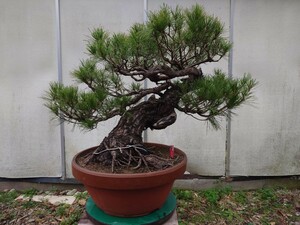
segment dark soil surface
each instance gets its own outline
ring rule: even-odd
[[[170,153],[169,149],[157,148],[151,148],[151,154],[147,155],[143,155],[144,159],[147,163],[147,167],[143,162],[139,165],[139,155],[132,155],[137,158],[136,161],[132,161],[129,166],[123,159],[124,165],[120,165],[115,168],[114,173],[123,174],[141,173],[157,171],[166,169],[171,167],[179,163],[183,160],[183,156],[178,154],[175,152],[174,156],[170,158]],[[97,162],[91,161],[86,164],[85,161],[86,156],[81,156],[83,157],[78,157],[77,162],[80,166],[89,170],[105,173],[112,173],[112,166],[110,162],[101,163]],[[117,150],[117,154],[118,152],[120,150]]]

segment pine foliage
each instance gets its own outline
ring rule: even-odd
[[[252,91],[256,84],[249,74],[245,74],[241,79],[232,79],[220,70],[215,70],[213,74],[209,75],[202,74],[201,65],[206,63],[217,62],[227,54],[233,45],[223,36],[224,27],[218,18],[206,14],[201,6],[196,5],[189,9],[183,9],[179,7],[172,9],[165,4],[160,10],[149,14],[149,21],[145,24],[134,24],[127,33],[117,33],[111,34],[102,28],[97,28],[92,31],[87,46],[89,58],[81,62],[78,68],[72,74],[77,84],[66,86],[57,82],[51,83],[48,91],[45,96],[46,106],[58,117],[87,129],[94,129],[98,123],[118,115],[122,116],[127,111],[140,103],[145,97],[150,95],[161,96],[166,90],[177,89],[180,100],[174,107],[178,110],[190,115],[196,116],[210,122],[215,128],[219,127],[217,117],[228,115],[228,110],[234,109],[252,97]],[[145,89],[142,82],[146,79],[154,84]]]

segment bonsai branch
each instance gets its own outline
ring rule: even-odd
[[[203,75],[199,71],[195,66],[189,67],[179,70],[172,69],[170,66],[164,65],[159,65],[161,66],[156,66],[151,68],[147,70],[137,70],[137,68],[125,69],[127,68],[118,68],[116,71],[122,75],[129,76],[133,78],[135,80],[141,81],[146,79],[147,78],[151,81],[157,83],[161,81],[167,81],[176,78],[188,76],[195,76],[200,77]],[[140,77],[138,80],[136,76]]]

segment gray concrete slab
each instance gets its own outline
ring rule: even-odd
[[[27,201],[31,200],[37,202],[44,202],[46,201],[54,205],[64,204],[68,204],[71,205],[75,202],[76,198],[73,196],[59,195],[61,196],[53,195],[35,195],[31,198],[28,198],[30,197],[24,195],[20,195],[20,196],[16,198],[16,200]]]

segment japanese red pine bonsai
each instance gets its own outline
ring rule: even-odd
[[[206,14],[201,6],[197,5],[186,11],[178,7],[174,9],[164,5],[158,12],[149,13],[149,21],[145,24],[134,24],[127,33],[118,33],[110,34],[102,28],[93,29],[87,47],[89,58],[81,62],[80,66],[72,74],[79,85],[67,86],[57,82],[51,83],[50,88],[45,97],[47,106],[57,117],[86,129],[95,129],[98,123],[120,115],[119,122],[93,153],[85,159],[85,163],[94,162],[111,167],[113,171],[118,171],[120,167],[130,165],[134,168],[144,166],[149,170],[159,164],[164,167],[170,165],[169,161],[156,157],[153,162],[153,152],[143,146],[142,132],[149,128],[153,130],[166,128],[175,122],[177,113],[184,113],[199,119],[209,121],[214,128],[219,128],[218,117],[227,116],[229,111],[239,106],[251,97],[252,91],[256,83],[247,73],[241,79],[232,79],[220,70],[215,70],[213,74],[207,75],[202,72],[201,65],[218,61],[227,55],[232,45],[223,35],[224,27],[218,18]],[[143,84],[147,80],[147,87]]]

